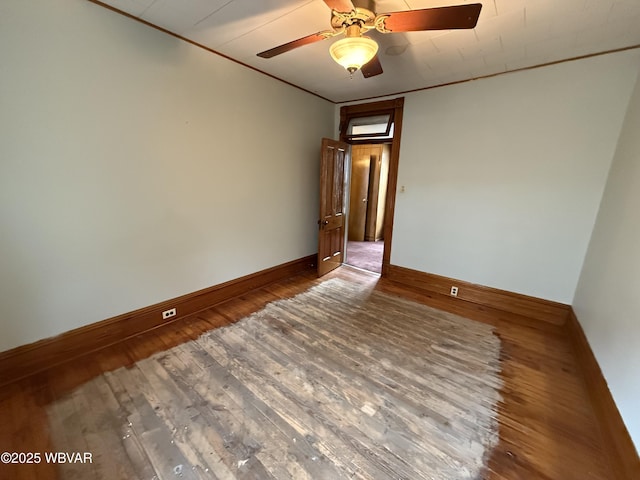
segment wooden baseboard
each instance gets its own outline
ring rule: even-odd
[[[170,322],[163,319],[161,312],[173,308],[177,308],[177,315],[169,320],[174,321],[266,285],[309,270],[315,267],[317,255],[311,255],[201,290],[118,316],[69,331],[55,337],[45,339],[0,353],[0,386],[44,370],[50,367],[100,349]]]
[[[613,472],[612,478],[624,480],[640,479],[640,458],[616,405],[597,361],[574,311],[570,309],[565,328],[567,335],[571,342],[577,361],[581,368],[586,385],[600,428],[604,446],[607,450],[610,459]]]
[[[524,316],[557,325],[564,325],[565,321],[570,310],[569,305],[489,287],[407,268],[394,265],[389,265],[385,273],[386,278],[390,280],[444,296],[443,298],[450,298],[452,303],[463,301],[469,302]],[[450,288],[455,285],[459,288],[457,297],[450,296]]]

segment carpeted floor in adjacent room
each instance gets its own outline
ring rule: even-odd
[[[347,247],[346,264],[369,271],[379,273],[381,273],[381,269],[383,256],[384,241],[370,242],[348,241]]]

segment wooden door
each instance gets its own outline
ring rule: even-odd
[[[353,146],[351,150],[351,163],[350,196],[348,222],[348,239],[351,241],[365,241],[365,228],[366,224],[370,177],[370,158],[368,150],[364,152],[361,146]]]
[[[348,163],[349,147],[346,143],[324,138],[322,144],[320,186],[320,202],[318,256],[318,275],[321,276],[336,268],[342,264],[344,258],[345,228],[345,213],[344,209],[345,199],[344,191],[345,181],[345,168]]]
[[[379,204],[380,188],[380,179],[382,155],[382,145],[373,145],[371,149],[369,173],[369,181],[367,201],[366,223],[364,241],[376,241],[377,221]]]

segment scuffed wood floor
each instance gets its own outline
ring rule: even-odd
[[[122,368],[98,377],[49,407],[54,444],[58,449],[94,452],[95,464],[62,464],[63,478],[81,477],[94,468],[94,474],[122,478],[147,478],[152,471],[162,478],[177,472],[188,478],[327,479],[398,479],[425,480],[476,479],[486,470],[484,462],[497,441],[496,405],[502,383],[499,376],[500,342],[490,326],[372,290],[366,283],[331,279],[295,297],[272,303],[248,318],[141,361],[130,369]]]
[[[193,419],[203,415],[199,408],[207,408],[213,419],[222,408],[231,408],[217,401],[217,394],[227,395],[232,377],[217,390],[202,389],[202,366],[226,361],[228,348],[250,358],[249,351],[242,351],[246,339],[235,337],[214,342],[211,350],[194,363],[191,350],[184,343],[220,326],[228,325],[262,308],[269,302],[293,296],[320,282],[308,275],[278,283],[83,358],[8,386],[0,392],[0,451],[45,452],[60,450],[60,441],[65,442],[64,451],[91,451],[99,444],[113,454],[113,468],[107,478],[130,478],[131,468],[121,457],[120,444],[144,478],[153,478],[154,473],[144,455],[172,469],[190,464],[192,452],[167,447],[153,452],[153,445],[161,445],[169,435],[179,439],[207,435]],[[499,311],[493,311],[460,302],[452,312],[493,327],[502,342],[500,402],[497,407],[498,444],[490,450],[487,468],[479,479],[611,479],[592,411],[568,342],[560,328]],[[263,464],[252,459],[251,453],[267,443],[251,436],[239,436],[246,441],[225,443],[224,431],[242,431],[243,425],[218,425],[219,438],[202,438],[203,442],[219,446],[207,452],[212,465],[221,465],[219,478],[269,478]],[[320,460],[327,453],[317,449],[313,437],[302,435],[292,425],[301,412],[290,411],[289,421],[259,412],[259,401],[246,411],[244,428],[262,423],[265,432],[278,431],[291,436],[295,448],[289,453],[302,456],[314,469],[310,478],[337,478],[334,463]],[[96,420],[88,426],[82,436],[70,435],[53,443],[47,412],[55,404],[54,421],[74,418],[67,409],[92,411],[94,419],[105,418],[105,409],[129,411],[125,431],[118,424],[109,429]],[[0,478],[60,478],[54,465],[43,462],[37,465],[0,465]],[[375,289],[444,309],[451,309],[450,303],[380,279]],[[366,455],[352,456],[347,448],[334,453],[359,461],[349,472],[360,472],[362,478],[384,478],[374,460],[363,461]],[[365,273],[343,267],[329,276],[359,282],[375,284],[377,279]],[[170,379],[174,389],[159,388],[164,398],[153,391],[142,391],[145,402],[126,393],[147,388],[140,375],[165,385]],[[247,460],[241,477],[219,453],[231,449],[240,462]],[[172,431],[154,409],[161,403],[172,416],[174,427],[182,426],[184,432]],[[193,406],[188,379],[195,381],[194,391],[207,399],[207,405]],[[410,468],[415,465],[415,444],[408,448],[406,478],[416,478]],[[377,405],[360,397],[361,412],[375,412]],[[77,478],[101,478],[100,473],[90,468]],[[190,478],[194,471],[178,468],[170,474]],[[284,469],[278,478],[292,477],[285,461],[275,467]],[[345,415],[343,428],[352,430],[354,418]],[[80,385],[90,390],[92,395],[74,395]],[[313,393],[320,402],[328,391],[314,389]],[[267,363],[264,356],[253,364],[257,371]],[[146,451],[136,433],[141,431],[150,453]],[[160,363],[139,362],[153,355]],[[57,432],[72,432],[73,428],[53,428]],[[239,396],[236,408],[246,408]],[[178,347],[170,354],[162,354],[173,347]],[[450,448],[457,448],[452,437]],[[136,363],[144,366],[129,369]]]

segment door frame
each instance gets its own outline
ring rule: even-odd
[[[396,99],[344,106],[340,108],[339,140],[349,144],[366,143],[370,144],[379,143],[388,143],[388,140],[348,140],[346,134],[346,130],[350,119],[385,114],[393,114],[394,131],[391,143],[391,149],[389,161],[389,169],[385,207],[385,217],[383,235],[384,248],[381,275],[386,277],[389,273],[395,206],[397,188],[399,157],[402,126],[404,101],[404,96]]]

